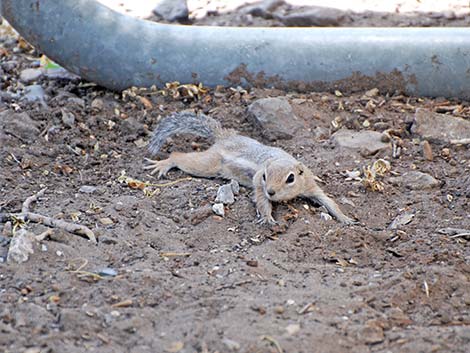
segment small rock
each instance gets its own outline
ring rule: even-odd
[[[61,116],[63,124],[67,127],[70,128],[74,127],[75,123],[75,118],[74,114],[65,109],[61,109],[62,117]]]
[[[366,326],[363,328],[358,332],[358,336],[359,340],[364,342],[365,343],[369,344],[373,344],[381,342],[384,340],[384,335],[383,328],[377,325],[373,325],[375,326]]]
[[[224,205],[221,203],[215,203],[212,207],[212,211],[217,215],[222,217],[226,216],[225,215]]]
[[[13,60],[9,61],[7,61],[3,63],[2,64],[2,69],[6,71],[6,72],[10,72],[14,70],[17,67],[18,63],[17,61]]]
[[[84,107],[85,109],[85,100],[82,99],[78,97],[70,97],[67,99],[67,103],[72,104],[74,104],[78,106],[83,109]]]
[[[225,337],[222,341],[222,342],[228,350],[233,352],[235,351],[239,351],[241,347],[239,343],[233,340],[226,338]]]
[[[329,138],[330,132],[328,128],[316,126],[313,130],[312,133],[315,140],[325,140]]]
[[[113,238],[108,236],[102,235],[99,239],[100,244],[105,244],[110,245],[117,244],[118,242],[117,240]]]
[[[451,156],[450,149],[448,148],[443,148],[441,151],[441,156],[445,159],[449,159]]]
[[[285,3],[284,0],[266,0],[250,5],[242,9],[243,13],[249,14],[255,17],[261,17],[267,19],[272,19],[273,17],[272,12],[277,8]]]
[[[389,310],[388,317],[391,322],[392,320],[392,324],[396,326],[406,326],[412,324],[412,321],[400,308],[396,307]]]
[[[324,221],[330,221],[332,220],[332,216],[330,214],[323,212],[320,213],[320,218]]]
[[[332,135],[331,139],[337,146],[346,148],[359,150],[364,151],[366,154],[371,155],[385,149],[390,148],[390,144],[382,142],[382,134],[378,132],[365,130],[359,131],[350,130],[346,129],[341,129]]]
[[[84,193],[90,194],[95,192],[98,189],[94,186],[84,185],[80,187],[79,192]]]
[[[373,88],[373,89],[366,91],[365,94],[366,97],[371,98],[375,97],[379,95],[379,89],[377,88]]]
[[[139,136],[141,136],[145,134],[145,130],[143,124],[138,121],[134,118],[133,117],[129,117],[121,122],[120,128],[120,132],[128,139],[134,140]]]
[[[111,268],[103,268],[98,271],[97,274],[104,277],[108,276],[109,277],[114,277],[118,275],[118,273],[115,269]]]
[[[411,213],[402,213],[404,214],[399,214],[392,222],[389,226],[389,229],[393,229],[391,230],[397,229],[401,226],[410,223],[413,219],[415,215]]]
[[[423,141],[422,145],[423,151],[423,155],[426,160],[431,161],[433,160],[433,155],[432,148],[429,142],[427,141]]]
[[[39,79],[43,76],[43,73],[41,69],[37,69],[29,68],[21,71],[19,79],[24,83],[28,84]]]
[[[261,129],[264,136],[272,141],[279,139],[291,139],[298,131],[304,127],[301,121],[295,115],[292,108],[287,99],[278,97],[276,98],[267,98],[259,99],[252,103],[248,108],[249,118]]]
[[[279,305],[274,307],[274,312],[277,314],[283,314],[285,311],[284,307]]]
[[[449,20],[453,20],[457,19],[456,13],[454,11],[448,10],[443,12],[443,17],[444,15],[445,19]]]
[[[181,351],[184,347],[184,343],[180,341],[176,341],[171,344],[166,348],[165,349],[166,352],[171,353],[176,353]]]
[[[253,267],[258,267],[258,261],[256,260],[247,260],[246,263],[248,266]]]
[[[398,186],[403,185],[410,189],[417,190],[428,189],[436,187],[439,185],[439,181],[435,179],[435,178],[428,174],[417,171],[411,171],[404,174],[398,177],[392,177],[388,180],[393,184]]]
[[[12,236],[13,232],[12,222],[11,221],[7,221],[9,222],[6,222],[2,230],[2,236],[7,238]]]
[[[42,104],[44,106],[46,106],[46,95],[44,89],[39,85],[28,85],[30,86],[26,86],[24,90],[24,94],[22,99],[26,101],[31,103],[38,102]]]
[[[341,22],[346,16],[346,12],[337,9],[325,7],[313,7],[305,9],[300,9],[290,13],[288,15],[280,17],[281,22],[287,26],[292,27],[300,27],[323,26],[321,27],[330,26],[338,26]]]
[[[413,124],[411,129],[412,133],[419,135],[422,138],[431,141],[443,143],[449,143],[451,140],[470,139],[470,120],[465,119],[444,114],[436,113],[419,107],[416,111]]]
[[[22,353],[41,353],[41,348],[37,347],[32,347],[27,349]]]
[[[159,2],[153,10],[153,13],[157,16],[167,21],[173,22],[176,21],[188,21],[189,12],[186,0],[160,0]]]
[[[210,205],[206,205],[192,211],[190,215],[190,220],[192,225],[196,225],[200,223],[209,217],[213,212],[212,208]]]
[[[81,77],[77,75],[70,72],[64,68],[60,67],[55,67],[57,68],[49,68],[44,70],[44,75],[49,79],[73,80],[77,80]]]
[[[92,110],[99,112],[103,110],[104,108],[104,103],[102,99],[100,98],[96,98],[92,101],[91,106]]]
[[[29,232],[24,229],[20,229],[16,234],[11,240],[7,257],[7,262],[12,262],[21,263],[26,262],[31,254],[34,254],[33,243],[35,241],[35,237],[33,233]]]
[[[5,131],[8,135],[15,136],[19,137],[23,142],[31,142],[35,141],[40,132],[35,121],[31,119],[27,113],[16,113],[10,110],[5,111],[0,113],[0,131]]]
[[[233,192],[231,184],[226,184],[221,186],[220,186],[218,190],[217,195],[215,202],[219,203],[228,204],[233,204],[235,201]]]
[[[240,191],[240,186],[238,182],[238,181],[232,179],[230,183],[231,188],[234,195],[238,195]]]
[[[290,324],[284,329],[286,330],[288,335],[290,336],[294,335],[300,331],[300,325],[298,324]]]
[[[464,303],[468,306],[470,306],[470,293],[465,293],[462,298]]]
[[[113,220],[112,219],[108,217],[103,217],[105,218],[100,218],[99,220],[101,224],[106,225],[110,225],[114,224]]]

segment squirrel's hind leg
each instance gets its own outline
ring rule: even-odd
[[[219,175],[221,170],[221,159],[220,154],[210,149],[202,152],[193,152],[189,153],[173,152],[170,155],[168,159],[159,161],[147,159],[151,163],[143,168],[146,169],[152,169],[151,174],[158,173],[158,177],[165,176],[168,171],[173,168],[177,168],[185,172],[194,176],[205,177],[215,177]]]

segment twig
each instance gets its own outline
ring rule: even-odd
[[[123,301],[122,301],[111,305],[112,308],[119,308],[128,307],[133,305],[133,301],[132,299],[128,299]]]
[[[454,238],[465,237],[470,236],[470,232],[465,232],[461,233],[450,236],[450,238]]]
[[[88,237],[91,242],[96,243],[97,241],[95,236],[93,232],[87,227],[82,225],[71,223],[58,219],[53,218],[35,213],[31,212],[27,212],[16,216],[22,216],[26,220],[32,221],[32,222],[44,224],[44,225],[57,228],[62,229],[68,232]]]
[[[35,237],[37,241],[41,242],[42,241],[49,236],[53,234],[53,230],[51,229],[47,229],[47,230],[40,234]]]
[[[70,270],[71,273],[79,272],[80,271],[87,266],[88,262],[88,260],[87,259],[83,259],[82,258],[83,262],[76,270]],[[72,261],[81,260],[80,257],[79,259],[74,260]]]
[[[29,211],[32,203],[37,201],[43,195],[47,188],[44,188],[34,195],[27,198],[23,203],[21,213],[15,214],[1,214],[0,220],[2,223],[9,219],[15,219],[24,221],[28,220],[32,222],[43,224],[47,226],[62,229],[68,232],[88,237],[91,242],[96,243],[97,241],[95,236],[92,230],[85,226],[68,222]],[[38,236],[40,240],[43,240],[48,234],[44,233]]]
[[[284,353],[284,352],[282,348],[277,340],[270,336],[269,336],[266,335],[261,337],[261,340],[265,340],[274,345],[278,352],[279,353]]]
[[[454,139],[449,142],[452,144],[470,144],[470,138],[466,138],[462,139]]]
[[[159,183],[146,183],[145,182],[146,186],[159,187],[164,187],[171,186],[180,182],[184,181],[188,181],[192,180],[192,177],[186,177],[184,178],[176,179],[176,180],[165,183],[157,184]]]
[[[426,296],[429,298],[430,293],[429,291],[429,287],[426,281],[423,282]]]
[[[308,312],[313,308],[315,304],[312,302],[307,304],[299,310],[298,313],[300,315],[304,314]]]
[[[11,156],[17,164],[21,164],[21,162],[17,159],[13,153],[10,153]]]
[[[164,252],[160,253],[160,256],[165,257],[179,257],[179,256],[183,257],[187,257],[191,256],[191,253],[186,253],[168,252]]]
[[[36,194],[29,197],[23,202],[22,209],[21,213],[28,213],[29,211],[30,206],[32,203],[37,201],[39,197],[43,196],[43,195],[47,188],[43,188],[43,189],[36,193]]]
[[[216,288],[215,290],[218,291],[225,289],[231,288],[235,288],[235,287],[250,283],[252,283],[252,281],[250,280],[245,280],[243,281],[242,281],[226,285],[221,286]]]
[[[98,274],[92,272],[84,271],[74,271],[78,276],[78,278],[91,277],[96,280],[100,280],[104,278]]]

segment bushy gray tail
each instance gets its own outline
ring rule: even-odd
[[[219,122],[203,114],[197,115],[191,112],[177,112],[164,118],[155,129],[149,145],[149,152],[154,155],[158,153],[161,148],[168,138],[174,134],[185,133],[197,135],[206,138],[220,137],[224,134],[226,130],[222,128]]]

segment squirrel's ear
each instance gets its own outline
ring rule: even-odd
[[[299,175],[302,175],[304,173],[305,169],[305,167],[303,163],[299,162],[297,165],[297,170]]]

